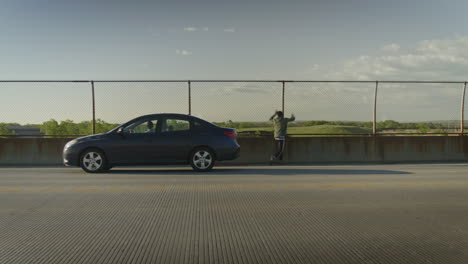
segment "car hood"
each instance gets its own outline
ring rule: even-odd
[[[97,134],[81,137],[80,137],[76,139],[74,139],[78,142],[80,142],[92,140],[96,140],[104,138],[106,134],[104,133],[100,133],[102,134]]]

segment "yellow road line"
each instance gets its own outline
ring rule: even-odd
[[[456,186],[467,186],[468,182],[416,182],[402,183],[395,182],[393,183],[342,183],[316,184],[312,183],[306,184],[244,184],[222,185],[165,185],[143,186],[94,186],[72,187],[0,187],[0,192],[18,192],[22,191],[27,192],[39,192],[62,191],[76,192],[91,191],[139,191],[162,190],[172,189],[175,190],[248,190],[283,189],[319,188],[329,189],[330,188],[356,188],[379,187],[397,187],[432,186],[447,186],[451,185]]]

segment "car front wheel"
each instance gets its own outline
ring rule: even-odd
[[[80,157],[80,162],[81,168],[85,171],[89,173],[96,173],[101,172],[107,170],[107,165],[105,156],[103,152],[97,149],[89,149],[85,151],[84,151],[82,155]]]
[[[213,168],[215,161],[213,152],[208,148],[204,147],[200,148],[198,148],[193,151],[190,156],[190,164],[195,171],[199,171],[202,172],[211,170]]]

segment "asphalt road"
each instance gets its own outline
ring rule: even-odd
[[[116,168],[110,173],[93,175],[74,168],[0,168],[0,263],[183,263],[444,263],[468,263],[468,165],[462,164],[444,165],[319,166],[239,167],[216,168],[212,173],[196,173],[187,168],[122,169]]]

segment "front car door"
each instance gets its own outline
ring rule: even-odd
[[[134,164],[146,164],[153,163],[156,156],[157,149],[154,149],[153,140],[158,133],[159,125],[160,123],[158,118],[147,118],[145,119],[138,120],[124,127],[123,128],[121,135],[116,135],[111,145],[107,147],[110,159],[117,164],[125,164],[129,165]]]

